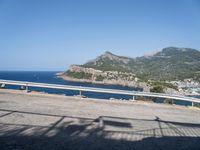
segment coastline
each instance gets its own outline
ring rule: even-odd
[[[95,84],[108,85],[113,85],[125,87],[136,88],[143,90],[144,90],[144,86],[142,86],[138,84],[134,84],[131,82],[126,81],[124,84],[117,81],[118,80],[113,80],[97,81],[85,79],[79,79],[67,76],[62,75],[62,73],[58,73],[57,75],[56,73],[57,78],[60,78],[66,81],[78,82],[87,83]]]
[[[135,81],[134,83],[126,81],[123,82],[123,83],[117,81],[117,80],[96,81],[85,79],[79,79],[71,77],[64,75],[62,73],[58,73],[56,74],[57,78],[61,78],[62,80],[74,82],[89,83],[93,84],[108,85],[113,85],[125,87],[136,88],[140,89],[144,92],[150,92],[150,88],[146,83],[142,82],[135,84]],[[184,93],[179,92],[169,88],[167,88],[166,90],[165,88],[165,93],[170,94],[175,94],[189,96],[196,96],[200,97],[200,94]],[[126,83],[124,84],[123,84],[124,82]]]

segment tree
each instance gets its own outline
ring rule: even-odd
[[[158,85],[155,86],[150,89],[150,92],[159,93],[164,93],[164,88],[162,86]]]

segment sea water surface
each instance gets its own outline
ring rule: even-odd
[[[125,86],[113,85],[107,85],[97,84],[78,82],[66,81],[60,78],[58,78],[56,74],[59,72],[51,71],[0,71],[0,79],[8,80],[25,81],[32,82],[45,83],[54,84],[71,85],[76,86],[91,87],[100,88],[117,89],[121,90],[138,91],[142,91],[142,89],[138,88],[129,87]],[[107,94],[91,92],[82,92],[82,95],[86,96],[86,97],[102,99],[108,99],[112,98],[117,99],[132,99],[132,96],[129,96],[117,94]],[[34,91],[44,92],[48,93],[57,94],[62,94],[71,96],[80,94],[79,93],[79,91],[68,90],[52,89],[45,88],[29,87],[29,90]],[[20,89],[20,86],[7,85],[6,88],[13,89]]]

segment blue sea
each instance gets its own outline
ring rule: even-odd
[[[123,90],[138,91],[142,91],[142,89],[116,85],[107,85],[97,84],[78,82],[66,81],[62,79],[57,77],[55,74],[59,72],[51,71],[45,71],[47,72],[41,71],[0,71],[0,79],[9,80],[24,81],[33,82],[44,83],[55,84],[70,85],[79,86],[90,87],[101,88],[116,89]],[[117,99],[132,99],[132,96],[121,95],[115,94],[106,94],[91,92],[82,92],[82,95],[86,96],[86,97],[102,99],[108,99],[112,98]],[[80,94],[79,93],[79,91],[63,90],[55,89],[39,88],[33,87],[29,87],[29,90],[34,91],[44,92],[54,94],[62,94],[71,96]],[[18,86],[7,85],[6,88],[11,89],[20,89],[20,87]]]
[[[24,81],[33,82],[44,83],[55,84],[70,85],[88,87],[102,88],[113,89],[123,90],[136,91],[142,91],[142,89],[138,88],[129,87],[116,85],[107,85],[97,84],[78,82],[66,81],[62,79],[57,77],[56,74],[59,72],[51,71],[0,71],[0,79],[9,80]],[[90,98],[105,99],[111,99],[109,98],[128,100],[134,98],[131,96],[116,94],[107,94],[91,92],[82,92],[82,96],[83,95]],[[69,96],[79,95],[79,91],[67,90],[52,89],[44,88],[29,87],[29,90],[43,92],[53,94],[60,94],[64,95]],[[191,105],[191,102],[175,101],[174,100],[175,104],[184,105]],[[20,86],[7,85],[6,88],[11,89],[20,89]],[[155,101],[159,103],[163,103],[163,99],[156,99]]]

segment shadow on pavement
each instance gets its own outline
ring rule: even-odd
[[[156,115],[154,120],[143,119],[125,118],[106,116],[101,116],[97,118],[85,118],[70,116],[55,115],[21,111],[0,109],[0,111],[5,111],[5,115],[1,117],[6,117],[15,113],[26,115],[37,115],[42,116],[57,117],[57,121],[49,125],[38,125],[10,123],[0,122],[0,149],[3,150],[60,150],[100,150],[151,150],[200,150],[200,124],[195,124],[176,122],[162,120]]]

